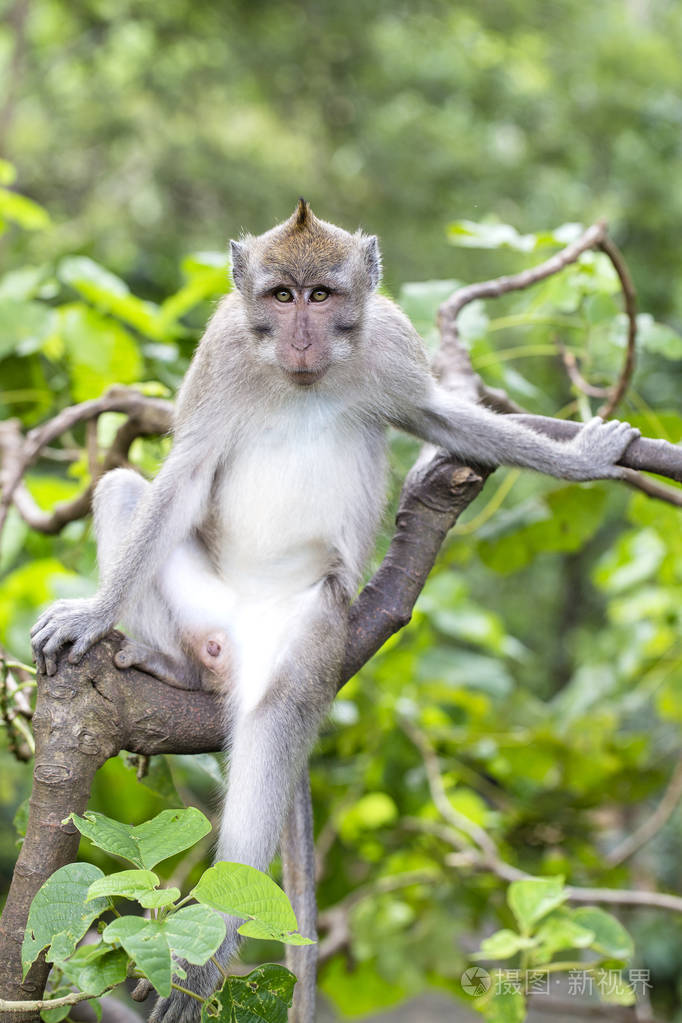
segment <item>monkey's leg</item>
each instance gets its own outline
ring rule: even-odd
[[[158,578],[150,581],[138,606],[128,609],[124,629],[132,634],[115,656],[114,663],[121,669],[135,667],[177,688],[198,688],[204,675],[213,688],[219,686],[227,675],[227,637],[222,627],[233,597],[217,579],[198,543],[190,539],[179,546],[171,555]],[[116,563],[122,545],[139,503],[151,485],[134,471],[121,469],[105,474],[96,489],[94,505],[94,520],[101,576],[103,580]],[[214,629],[202,628],[207,622]]]
[[[253,630],[253,642],[240,650],[239,690],[236,694],[227,793],[216,859],[244,863],[266,871],[275,853],[294,788],[333,698],[345,645],[348,601],[335,586],[324,581],[300,596],[288,599],[275,627],[273,607],[255,608],[248,616],[240,609],[240,624],[244,632],[237,632],[237,639]],[[159,1000],[151,1017],[151,1023],[196,1023],[200,1014],[200,1003],[173,990],[169,998]],[[259,681],[251,669],[262,663],[263,645],[273,635],[286,645],[272,667],[271,680],[259,702],[251,702]],[[206,998],[218,985],[222,975],[211,963],[201,967],[185,966],[187,977],[181,984]],[[227,935],[216,957],[226,967],[238,947],[240,919],[226,916]]]
[[[152,486],[136,472],[129,469],[116,469],[103,476],[95,490],[93,508],[98,560],[101,582],[105,586],[108,575],[115,569],[137,509],[142,499]],[[124,627],[138,641],[155,650],[160,650],[177,656],[182,654],[174,640],[174,631],[168,609],[161,598],[156,580],[150,579],[140,598],[133,607],[126,608]],[[142,662],[130,662],[127,666],[137,665],[146,670]]]
[[[176,688],[189,689],[197,688],[197,679],[196,672],[191,665],[179,658],[175,658],[147,645],[128,638],[114,656],[114,663],[120,670],[134,667]]]

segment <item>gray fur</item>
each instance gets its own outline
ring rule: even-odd
[[[395,425],[474,463],[520,465],[566,479],[615,478],[623,473],[616,463],[637,432],[625,424],[592,420],[571,443],[557,443],[487,409],[452,398],[430,375],[421,339],[397,305],[375,293],[381,271],[377,239],[326,224],[300,205],[290,220],[259,237],[246,236],[231,247],[236,292],[223,299],[207,328],[179,393],[173,448],[152,485],[121,469],[106,476],[96,488],[95,519],[101,570],[99,593],[89,600],[59,601],[41,615],[31,634],[38,669],[54,674],[59,649],[69,642],[74,663],[121,619],[135,640],[122,651],[122,664],[137,663],[167,679],[177,669],[179,685],[200,684],[223,688],[232,737],[230,771],[217,856],[266,869],[275,852],[293,789],[335,692],[346,639],[347,609],[372,546],[383,503],[386,426]],[[156,1005],[154,1023],[198,1020],[198,1003],[174,992]],[[189,967],[187,984],[205,995],[219,979],[216,969]],[[226,964],[237,948],[237,922],[230,918],[220,959]]]

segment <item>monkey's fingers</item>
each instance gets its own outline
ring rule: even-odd
[[[59,651],[69,640],[63,629],[58,627],[52,628],[48,625],[34,640],[34,649],[39,651],[42,662],[42,669],[47,675],[51,676],[56,673],[56,667],[57,655]]]
[[[33,657],[38,673],[43,675],[45,672],[45,662],[40,645],[32,641],[32,649]]]
[[[73,617],[74,608],[79,602],[75,600],[63,599],[55,602],[41,613],[31,630],[30,635],[32,639],[50,624],[58,625],[63,622],[68,618]]]
[[[80,662],[87,651],[106,634],[107,630],[100,627],[90,629],[81,635],[73,644],[68,656],[69,663],[76,664]]]

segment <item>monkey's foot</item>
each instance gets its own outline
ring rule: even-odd
[[[192,677],[187,667],[181,661],[137,641],[127,639],[114,657],[114,664],[120,669],[125,669],[133,667],[157,678],[161,681],[176,688],[187,689],[197,688],[196,679]]]
[[[173,988],[169,997],[158,999],[149,1019],[149,1023],[199,1023],[203,1001],[191,997]],[[222,976],[214,964],[210,962],[199,967],[189,965],[183,960],[182,965],[186,972],[186,979],[177,982],[184,987],[195,992],[203,998],[207,998],[220,986]]]

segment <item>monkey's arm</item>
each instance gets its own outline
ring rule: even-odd
[[[429,378],[423,385],[419,399],[406,402],[392,420],[395,425],[462,458],[488,465],[506,464],[528,468],[563,479],[582,480],[623,477],[625,471],[616,464],[630,443],[639,436],[639,431],[626,423],[615,420],[604,422],[598,417],[587,423],[571,441],[560,442],[539,434],[507,417],[470,402],[454,397]]]
[[[122,537],[118,558],[93,598],[61,600],[50,606],[40,617],[31,632],[34,657],[39,670],[54,675],[58,651],[67,643],[73,643],[68,659],[76,664],[89,648],[114,627],[125,606],[135,604],[169,553],[197,524],[206,505],[218,459],[218,445],[188,432],[177,437],[173,448],[135,516],[127,536]]]

